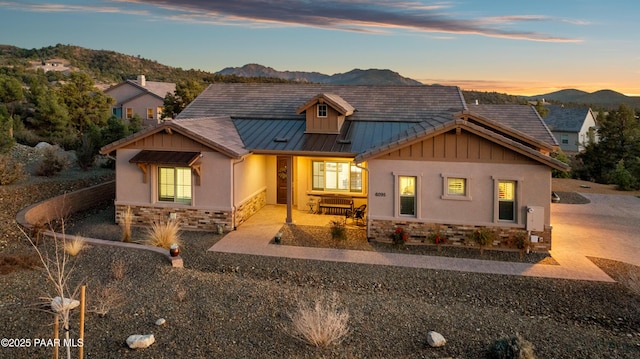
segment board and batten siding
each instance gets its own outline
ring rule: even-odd
[[[527,157],[493,142],[471,133],[463,130],[458,135],[453,131],[442,134],[413,144],[379,157],[376,159],[405,160],[455,161],[470,162],[505,163],[513,163],[534,164],[535,162]]]

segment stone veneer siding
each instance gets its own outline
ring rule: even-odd
[[[475,231],[484,228],[494,229],[498,231],[498,239],[493,243],[493,247],[504,248],[514,248],[508,244],[514,234],[521,233],[527,233],[524,228],[492,226],[457,225],[394,220],[375,220],[369,219],[369,239],[374,241],[387,242],[392,242],[391,236],[397,227],[402,227],[408,233],[409,237],[407,244],[422,244],[430,233],[438,232],[447,239],[447,245],[460,246],[464,246],[469,245],[468,237]],[[547,251],[551,250],[551,228],[547,226],[544,232],[533,232],[530,234],[539,236],[543,240],[537,243],[531,243],[531,250],[541,252]]]
[[[169,219],[171,213],[175,213],[176,218],[180,223],[182,229],[192,230],[217,231],[220,224],[225,232],[233,230],[233,211],[221,211],[184,207],[161,207],[134,205],[116,204],[116,223],[122,223],[124,214],[129,206],[133,215],[133,225],[150,225],[153,221]],[[262,191],[244,203],[236,209],[236,227],[264,206],[266,202],[266,191]]]

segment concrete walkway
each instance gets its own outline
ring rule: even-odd
[[[290,258],[393,266],[496,274],[519,275],[538,277],[613,282],[611,278],[585,257],[585,254],[603,258],[598,246],[585,246],[585,242],[602,236],[594,235],[587,236],[582,232],[576,231],[576,227],[582,227],[585,232],[598,231],[600,227],[589,225],[595,221],[591,217],[600,215],[595,209],[600,205],[597,198],[594,203],[587,205],[552,205],[552,215],[554,226],[554,238],[552,255],[560,265],[531,264],[445,257],[378,252],[278,245],[270,243],[283,224],[285,216],[283,206],[266,206],[250,218],[235,231],[230,233],[208,250],[218,252],[247,254]],[[327,222],[333,218],[329,216],[310,215],[302,212],[295,211],[293,217],[295,224],[312,224],[319,225],[318,221],[323,219]],[[635,201],[630,199],[630,212],[632,217],[640,213],[640,198]],[[573,212],[591,214],[575,219],[568,215]],[[592,251],[575,251],[576,246],[584,248],[592,248]],[[626,244],[639,244],[631,239],[625,239]],[[615,235],[607,238],[619,238]],[[604,256],[604,258],[621,259]],[[632,261],[624,261],[637,264]]]

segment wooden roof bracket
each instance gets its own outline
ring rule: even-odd
[[[149,165],[146,163],[136,163],[136,164],[140,169],[143,173],[143,183],[147,183],[148,181],[148,171]]]
[[[201,164],[194,164],[192,165],[191,166],[192,170],[195,175],[195,184],[198,186],[200,186],[201,182]]]

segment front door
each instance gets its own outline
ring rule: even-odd
[[[287,204],[287,157],[279,156],[277,158],[277,204]]]

